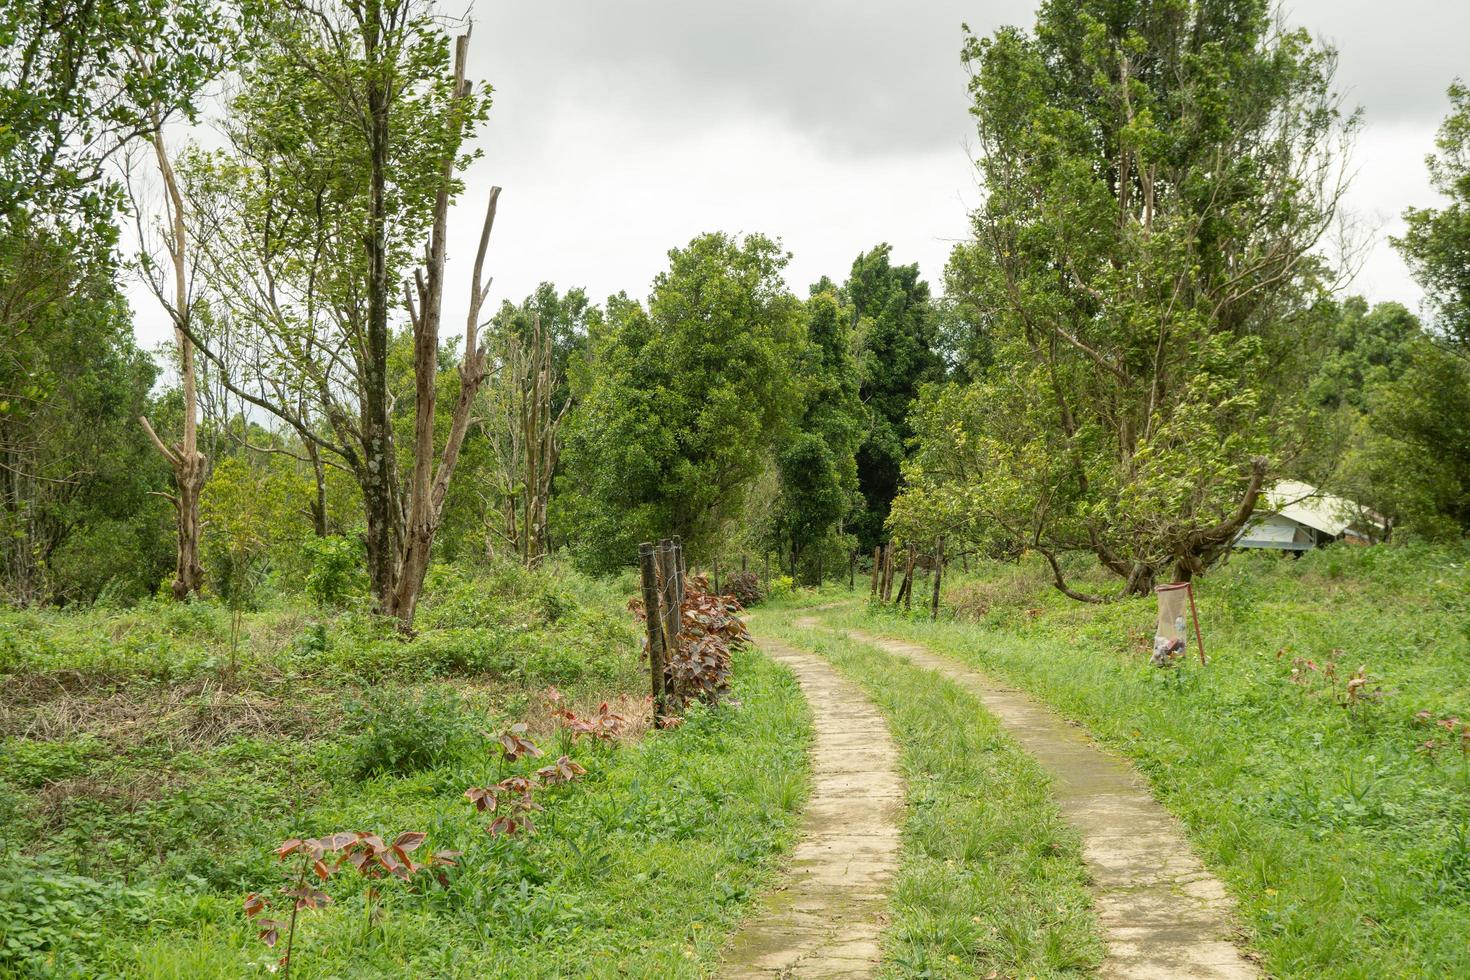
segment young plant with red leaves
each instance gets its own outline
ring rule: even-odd
[[[569,709],[562,709],[553,713],[565,730],[569,732],[574,742],[585,735],[590,736],[605,742],[611,741],[621,735],[627,723],[626,717],[611,710],[608,702],[604,701],[600,705],[597,713],[587,718],[581,718]]]
[[[525,723],[515,723],[497,737],[504,759],[513,762],[525,756],[535,758],[540,757],[543,753],[530,739],[526,737],[527,727]]]
[[[423,844],[428,836],[420,831],[403,832],[390,845],[377,835],[365,832],[341,832],[315,839],[291,838],[281,843],[274,852],[282,863],[293,855],[301,856],[294,878],[279,890],[281,898],[273,900],[253,891],[244,898],[244,913],[257,929],[259,939],[273,949],[279,940],[282,926],[287,927],[286,947],[279,961],[284,978],[289,978],[298,916],[303,909],[315,909],[331,903],[331,896],[317,887],[317,882],[324,884],[343,866],[350,865],[364,877],[376,879],[391,875],[411,883],[422,870],[437,869],[434,876],[442,885],[449,883],[444,868],[454,864],[460,852],[439,850],[418,863],[409,856]],[[263,917],[274,904],[279,905],[283,899],[291,902],[289,919],[284,923],[277,918]],[[370,926],[376,915],[377,888],[370,885],[367,895],[368,918]]]

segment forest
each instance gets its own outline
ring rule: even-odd
[[[658,274],[604,298],[565,280],[508,298],[493,283],[518,190],[468,182],[504,96],[472,71],[475,15],[428,0],[9,0],[0,24],[0,977],[365,976],[1449,976],[1470,974],[1470,86],[1447,77],[1427,177],[1439,203],[1408,209],[1390,243],[1424,296],[1419,308],[1360,295],[1353,275],[1372,236],[1346,208],[1363,114],[1338,82],[1339,54],[1268,0],[1045,0],[1027,25],[952,32],[979,200],[936,282],[886,241],[842,242],[851,264],[797,283],[779,230],[712,230],[670,243]],[[1239,547],[1289,484],[1340,501],[1334,542],[1285,554]],[[1160,656],[1162,586],[1187,585],[1194,624]],[[1128,822],[1082,806],[1087,771],[1114,773]],[[150,349],[135,332],[145,315],[168,323],[172,341]],[[1104,844],[1146,826],[1148,855]],[[864,840],[826,824],[871,818]]]

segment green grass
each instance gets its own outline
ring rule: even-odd
[[[1078,836],[1059,816],[1046,774],[1008,739],[973,697],[948,680],[867,647],[823,632],[800,630],[791,625],[797,610],[777,604],[757,612],[751,625],[756,637],[771,631],[805,649],[814,650],[863,687],[888,716],[900,748],[908,799],[899,873],[891,901],[891,923],[885,934],[884,975],[899,977],[1084,976],[1101,961],[1102,949],[1085,884]]]
[[[362,881],[341,874],[325,886],[334,903],[302,914],[292,977],[466,976],[698,976],[709,972],[728,933],[790,845],[807,782],[808,711],[790,674],[753,650],[737,654],[733,704],[691,710],[684,726],[601,746],[556,736],[542,697],[549,682],[581,713],[607,698],[630,714],[640,711],[643,685],[623,588],[560,573],[498,573],[491,579],[446,576],[423,611],[421,635],[406,642],[364,616],[317,613],[285,605],[250,615],[236,665],[229,667],[228,615],[212,605],[0,615],[0,976],[232,977],[264,974],[274,955],[256,940],[240,909],[247,891],[274,892],[284,879],[271,851],[281,839],[346,830],[427,831],[430,846],[464,851],[448,887],[387,888],[381,924],[368,928]],[[492,838],[462,795],[466,788],[539,766],[565,750],[589,770],[584,780],[538,793],[537,833],[521,839]],[[501,764],[485,734],[524,718],[548,758]]]
[[[1449,733],[1416,720],[1419,711],[1470,719],[1470,573],[1464,552],[1411,548],[1336,548],[1296,561],[1240,554],[1196,584],[1209,666],[1191,660],[1169,675],[1147,665],[1156,607],[1150,598],[1087,607],[1050,590],[1039,567],[987,567],[973,576],[956,575],[945,600],[970,618],[934,622],[855,604],[823,615],[828,622],[912,639],[1029,690],[1135,761],[1163,802],[1184,820],[1200,853],[1238,898],[1246,925],[1271,974],[1284,977],[1470,977],[1470,761]],[[1350,708],[1342,704],[1347,678],[1362,666],[1383,698]],[[1087,586],[1117,588],[1107,578],[1079,569]],[[1417,750],[1432,737],[1442,746],[1432,754]],[[1333,680],[1320,668],[1336,660]]]

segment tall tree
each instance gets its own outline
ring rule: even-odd
[[[1336,58],[1303,32],[1283,29],[1268,0],[1050,0],[1039,8],[1034,35],[1012,28],[965,42],[986,198],[974,215],[975,239],[952,260],[949,292],[993,313],[997,364],[971,402],[990,431],[948,430],[951,441],[983,435],[994,441],[969,486],[951,488],[969,513],[1015,528],[1018,542],[1052,557],[1065,549],[1089,549],[1135,593],[1147,592],[1161,573],[1188,580],[1218,557],[1253,511],[1272,462],[1287,456],[1300,385],[1286,382],[1300,353],[1293,330],[1327,285],[1317,246],[1332,225],[1346,179],[1340,156],[1355,119],[1342,113],[1331,83]]]
[[[558,407],[556,394],[563,389],[564,376],[558,372],[554,330],[534,312],[527,330],[513,317],[496,337],[496,362],[492,380],[482,397],[478,422],[491,448],[491,494],[496,500],[485,516],[487,527],[487,553],[492,553],[497,543],[515,553],[528,568],[537,564],[551,551],[548,518],[550,496],[562,446],[561,427],[571,403],[564,395]]]
[[[489,109],[489,89],[478,93],[464,76],[468,34],[452,48],[431,6],[421,0],[285,0],[260,20],[244,88],[233,104],[229,151],[195,159],[189,177],[199,219],[198,241],[212,295],[231,313],[223,331],[201,345],[237,397],[284,420],[303,441],[353,474],[362,495],[368,575],[380,609],[410,624],[476,394],[487,372],[479,318],[488,290],[483,268],[499,190],[490,195],[474,264],[457,395],[444,434],[435,425],[449,206],[461,188],[456,172],[466,163],[465,144]],[[389,383],[392,322],[402,312],[409,320],[414,381],[413,426],[402,474],[395,445]],[[413,249],[427,238],[420,267],[411,271]]]
[[[108,266],[74,250],[76,237],[16,221],[0,233],[0,269],[28,279],[25,303],[7,308],[0,343],[0,597],[18,603],[93,599],[106,587],[121,597],[137,597],[155,587],[162,569],[157,565],[160,521],[148,494],[166,485],[166,474],[156,463],[135,418],[149,406],[149,393],[159,373],[150,358],[135,346],[128,307]]]
[[[883,525],[899,488],[907,441],[912,435],[907,416],[922,384],[943,378],[943,362],[937,351],[938,336],[928,284],[919,278],[918,264],[898,266],[891,264],[891,247],[885,243],[856,258],[841,294],[852,316],[861,380],[860,396],[868,411],[868,434],[857,452],[857,472],[865,507],[854,519],[861,544],[867,550],[884,539]]]
[[[807,548],[825,541],[859,505],[856,453],[866,430],[866,415],[858,395],[860,382],[849,319],[830,283],[824,281],[815,287],[804,308],[807,341],[799,360],[798,375],[803,381],[803,406],[791,440],[776,457],[781,492],[771,521],[784,551],[790,555],[795,578],[798,561]]]
[[[1433,325],[1462,355],[1470,359],[1470,88],[1459,81],[1449,87],[1451,110],[1436,136],[1437,153],[1426,158],[1432,186],[1450,200],[1443,208],[1408,208],[1404,216],[1408,226],[1405,235],[1393,241],[1424,290],[1434,316]]]
[[[744,489],[765,469],[800,408],[800,387],[794,368],[803,343],[800,304],[786,288],[780,274],[788,259],[778,242],[756,233],[739,239],[719,232],[696,237],[686,248],[670,250],[670,267],[656,277],[647,308],[621,295],[608,300],[605,317],[592,328],[587,363],[574,374],[577,406],[569,420],[565,478],[568,491],[575,494],[574,517],[580,525],[581,560],[597,568],[616,568],[633,560],[639,540],[680,534],[693,554],[708,547],[742,502]]]
[[[153,141],[166,180],[171,178],[162,142],[162,126],[175,115],[191,116],[202,88],[225,67],[232,51],[233,17],[204,0],[123,0],[113,3],[17,0],[0,11],[0,231],[15,247],[19,236],[32,236],[34,248],[6,248],[6,257],[17,259],[67,249],[67,260],[45,268],[0,266],[0,336],[19,344],[18,334],[32,331],[46,306],[61,301],[60,292],[78,281],[115,275],[116,218],[123,201],[121,187],[107,162],[141,136]],[[168,448],[146,427],[178,476],[178,572],[173,591],[181,598],[199,586],[197,497],[205,469],[194,442],[192,355],[184,341],[181,350],[186,401],[190,402],[181,443]],[[183,240],[176,220],[172,239],[182,263]],[[80,349],[96,349],[92,337]]]

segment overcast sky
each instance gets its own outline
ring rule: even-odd
[[[1036,4],[1022,0],[744,0],[735,4],[678,0],[481,0],[474,6],[471,75],[495,86],[494,108],[481,140],[485,155],[468,174],[468,191],[454,213],[446,322],[458,323],[486,194],[491,183],[504,186],[491,253],[494,302],[525,297],[540,280],[586,287],[597,302],[619,289],[643,297],[671,248],[706,230],[759,231],[781,238],[793,256],[787,279],[799,293],[824,273],[841,280],[856,254],[883,240],[892,243],[897,261],[916,262],[936,287],[951,245],[967,233],[966,211],[977,202],[960,46],[962,21],[984,35],[1005,24],[1031,25]],[[1470,77],[1470,0],[1295,0],[1286,6],[1289,18],[1340,49],[1340,86],[1365,114],[1349,208],[1377,232],[1353,288],[1374,300],[1396,299],[1417,307],[1420,294],[1385,239],[1399,230],[1404,207],[1436,203],[1422,164],[1447,105],[1445,88],[1456,75]],[[152,345],[169,333],[155,302],[135,291],[139,338]]]

